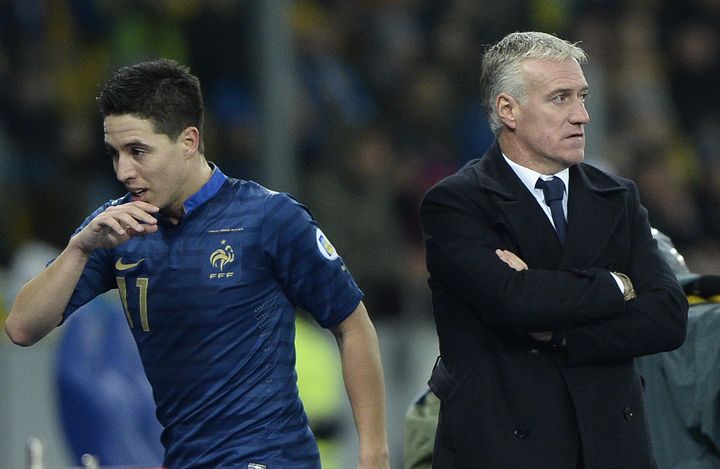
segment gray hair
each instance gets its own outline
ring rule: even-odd
[[[503,126],[496,112],[495,105],[496,97],[501,93],[507,93],[522,102],[526,99],[526,92],[524,80],[519,68],[523,61],[529,59],[547,60],[561,62],[571,59],[575,60],[580,64],[584,64],[588,60],[585,52],[577,45],[549,34],[541,32],[515,32],[506,36],[486,51],[483,60],[481,74],[481,83],[483,105],[493,133],[497,135]]]

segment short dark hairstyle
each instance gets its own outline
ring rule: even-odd
[[[203,151],[202,137],[203,133],[204,107],[199,78],[190,73],[189,68],[169,59],[160,59],[120,68],[102,85],[97,98],[103,118],[112,115],[122,115],[127,114],[151,121],[156,132],[165,135],[174,140],[189,126],[198,127],[201,136],[200,151]]]

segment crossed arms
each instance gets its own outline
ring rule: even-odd
[[[599,244],[591,259],[570,261],[562,269],[540,258],[526,259],[514,254],[523,251],[510,234],[512,230],[489,198],[485,199],[455,186],[441,185],[428,192],[421,207],[431,283],[456,295],[484,325],[525,335],[539,333],[535,338],[547,340],[550,331],[566,330],[566,351],[569,364],[622,360],[676,348],[684,341],[687,316],[687,301],[674,276],[662,258],[652,237],[646,213],[631,193],[620,210],[630,208],[625,218],[630,226],[613,227],[608,239]],[[626,272],[637,291],[637,298],[627,302],[608,266],[614,264],[618,271]]]

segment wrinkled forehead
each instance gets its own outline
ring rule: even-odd
[[[581,66],[576,60],[571,58],[563,61],[530,58],[523,60],[520,64],[520,70],[527,84],[533,86],[541,86],[547,88],[557,87],[558,86],[573,89],[588,89],[588,84]]]

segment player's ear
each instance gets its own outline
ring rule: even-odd
[[[200,143],[200,133],[198,129],[194,126],[190,126],[183,131],[179,137],[184,147],[184,153],[187,157],[191,155],[198,151]]]

